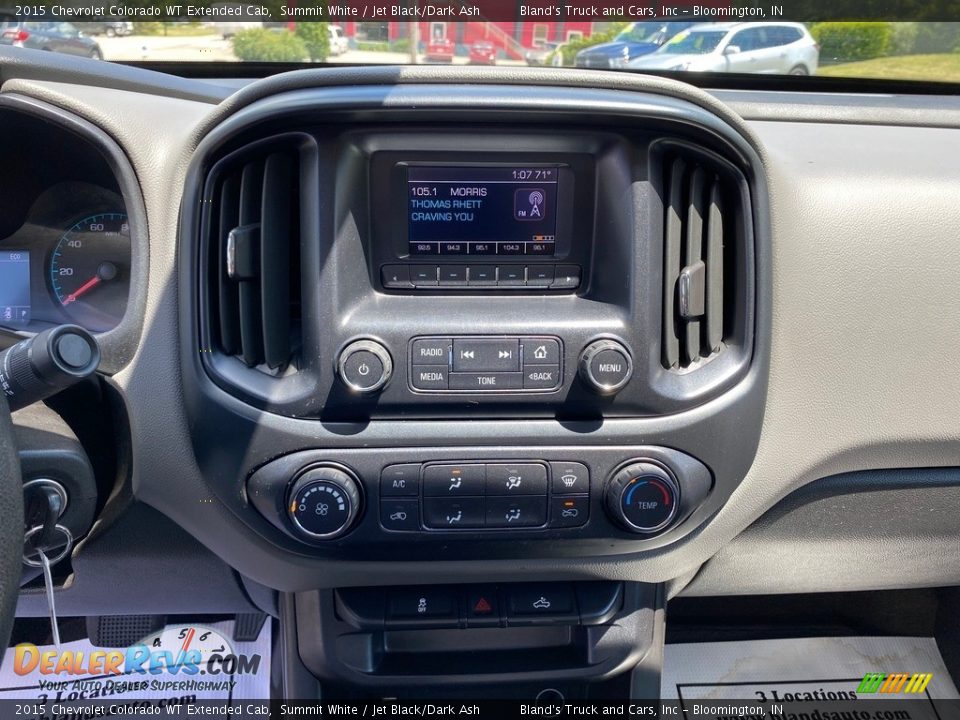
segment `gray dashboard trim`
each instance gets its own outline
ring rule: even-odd
[[[941,586],[960,582],[960,522],[956,511],[960,503],[960,470],[955,468],[884,470],[842,474],[812,482],[787,496],[708,561],[681,595],[731,595],[849,591]]]

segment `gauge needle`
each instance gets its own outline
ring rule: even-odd
[[[75,291],[67,296],[67,297],[62,304],[67,305],[77,300],[82,295],[90,290],[101,282],[101,278],[98,274],[86,282]]]

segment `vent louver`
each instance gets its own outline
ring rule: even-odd
[[[730,330],[728,318],[732,303],[735,275],[730,269],[736,231],[740,225],[737,216],[742,211],[735,186],[728,173],[693,153],[673,153],[664,158],[664,267],[662,364],[669,369],[684,369],[706,360],[722,351],[725,339]]]
[[[208,180],[206,200],[210,207],[205,235],[208,256],[209,282],[207,322],[207,335],[213,350],[238,358],[247,365],[275,375],[288,367],[297,351],[300,313],[299,260],[301,227],[300,216],[300,163],[296,144],[271,142],[240,150],[216,167]]]

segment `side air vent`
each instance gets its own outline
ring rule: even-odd
[[[722,352],[735,323],[737,274],[734,262],[744,238],[744,204],[741,194],[741,184],[730,168],[694,151],[675,149],[663,155],[664,245],[662,363],[666,369],[684,370],[706,362]]]
[[[245,148],[229,156],[215,167],[208,178],[205,199],[208,209],[204,232],[208,263],[206,334],[212,351],[236,357],[246,365],[271,375],[279,375],[289,369],[298,351],[300,326],[300,301],[299,260],[301,241],[300,200],[300,159],[296,140],[275,139]]]

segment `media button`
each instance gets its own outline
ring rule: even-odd
[[[471,371],[514,371],[519,369],[519,343],[516,338],[510,339],[489,338],[473,339],[453,339],[453,368],[454,372]]]
[[[438,283],[438,266],[434,265],[410,265],[410,278],[412,283],[416,286],[436,286]]]
[[[469,266],[469,277],[468,284],[471,286],[496,286],[497,276],[496,266],[490,265],[481,265],[473,266]]]
[[[554,339],[545,338],[520,338],[523,351],[523,365],[560,365],[560,346],[558,341]]]
[[[522,388],[522,373],[516,372],[471,373],[455,372],[450,374],[450,390],[475,391],[481,392],[486,391],[516,390]]]
[[[526,497],[502,497],[486,498],[486,527],[506,528],[537,527],[545,524],[547,513],[547,497],[530,496]]]
[[[524,364],[523,369],[523,385],[524,389],[552,389],[560,385],[560,371],[559,366],[553,365],[530,365]]]
[[[381,272],[381,277],[384,287],[389,288],[412,288],[413,286],[410,280],[409,270],[409,266],[405,265],[387,265],[382,267]]]
[[[409,247],[411,255],[435,255],[439,254],[439,243],[421,242],[412,242]]]
[[[412,384],[415,389],[422,390],[447,390],[449,387],[448,367],[444,365],[412,365]]]
[[[522,266],[500,266],[499,271],[499,279],[498,284],[501,286],[523,286],[525,282],[525,268]]]
[[[413,341],[412,352],[412,363],[415,365],[448,365],[449,353],[449,348],[452,340],[448,338],[430,338],[428,339],[418,339]]]
[[[554,266],[550,265],[532,265],[527,267],[527,286],[549,287],[554,280]]]
[[[458,529],[483,527],[485,522],[485,507],[484,498],[480,497],[460,498],[428,497],[423,500],[424,523],[428,528],[454,530]]]
[[[440,255],[466,255],[468,251],[467,248],[467,243],[463,242],[440,242]]]
[[[486,469],[486,495],[493,495],[508,496],[515,495],[547,495],[547,476],[546,469],[543,465],[532,463],[504,463],[502,464],[487,464]]]
[[[439,284],[442,286],[462,286],[467,284],[467,268],[463,265],[441,265],[439,268]]]
[[[481,464],[444,464],[427,466],[424,471],[424,496],[445,497],[478,496],[484,495],[485,473],[485,466]]]

